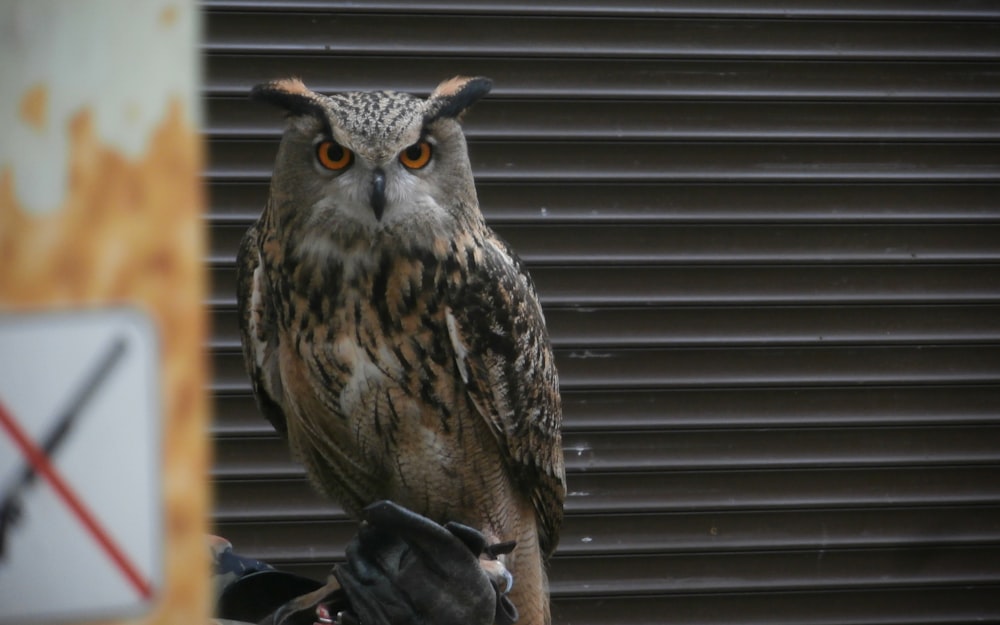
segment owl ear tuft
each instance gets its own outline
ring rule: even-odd
[[[439,84],[428,99],[429,108],[424,121],[429,122],[439,118],[460,118],[467,109],[491,90],[493,83],[489,78],[456,76]]]
[[[256,85],[251,90],[250,96],[251,100],[267,102],[284,109],[291,115],[317,115],[321,118],[324,110],[319,95],[306,87],[299,78],[293,77]]]

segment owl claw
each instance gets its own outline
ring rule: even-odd
[[[505,596],[510,592],[514,584],[514,578],[501,561],[497,560],[481,560],[480,563],[491,582],[498,590],[500,596]]]
[[[501,591],[501,596],[505,596],[512,590],[514,582],[513,576],[509,571],[504,568],[502,575],[505,581],[505,585],[504,590]]]

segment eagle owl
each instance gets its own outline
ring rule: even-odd
[[[566,490],[560,438],[561,406],[552,351],[533,283],[516,255],[485,223],[478,202],[460,119],[466,109],[490,90],[489,79],[459,77],[443,82],[425,99],[390,91],[319,95],[294,78],[256,86],[251,95],[287,111],[287,126],[277,153],[267,205],[242,242],[238,256],[238,295],[244,356],[259,408],[288,442],[292,453],[305,466],[313,483],[353,515],[376,500],[389,499],[439,522],[458,521],[482,530],[491,542],[517,541],[515,550],[500,560],[515,580],[509,596],[528,625],[550,622],[545,562],[556,546]],[[482,562],[495,575],[497,563]]]

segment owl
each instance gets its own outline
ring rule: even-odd
[[[238,297],[244,358],[259,408],[283,436],[317,488],[354,515],[370,503],[387,498],[439,522],[458,521],[482,531],[491,542],[517,541],[515,549],[497,562],[481,561],[488,574],[513,576],[510,597],[525,624],[550,622],[545,562],[557,545],[565,495],[558,377],[542,311],[531,279],[515,253],[488,227],[480,210],[460,117],[492,87],[489,79],[458,77],[442,82],[426,99],[391,91],[319,95],[294,77],[254,87],[252,97],[281,107],[288,114],[264,210],[243,238],[238,255]]]

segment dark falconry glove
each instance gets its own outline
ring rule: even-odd
[[[492,559],[513,549],[513,542],[490,546],[481,532],[453,521],[443,526],[386,500],[367,506],[361,515],[365,522],[354,540],[347,546],[347,562],[334,568],[333,574],[338,579],[359,622],[363,625],[510,625],[517,620],[517,611],[505,594],[508,589],[499,589],[482,568],[479,556],[485,554]]]
[[[347,547],[345,563],[335,566],[325,586],[317,582],[290,595],[285,589],[272,597],[269,608],[261,610],[262,599],[278,581],[284,586],[300,583],[301,578],[272,570],[251,575],[234,583],[223,593],[218,616],[256,622],[262,625],[312,625],[317,622],[344,625],[511,625],[517,620],[517,611],[506,595],[509,588],[500,588],[481,567],[480,554],[492,559],[513,549],[513,542],[488,545],[482,532],[453,521],[443,526],[389,501],[380,501],[363,509],[361,529]],[[256,604],[254,611],[239,611],[234,607],[241,604]],[[290,583],[276,578],[286,574]]]

